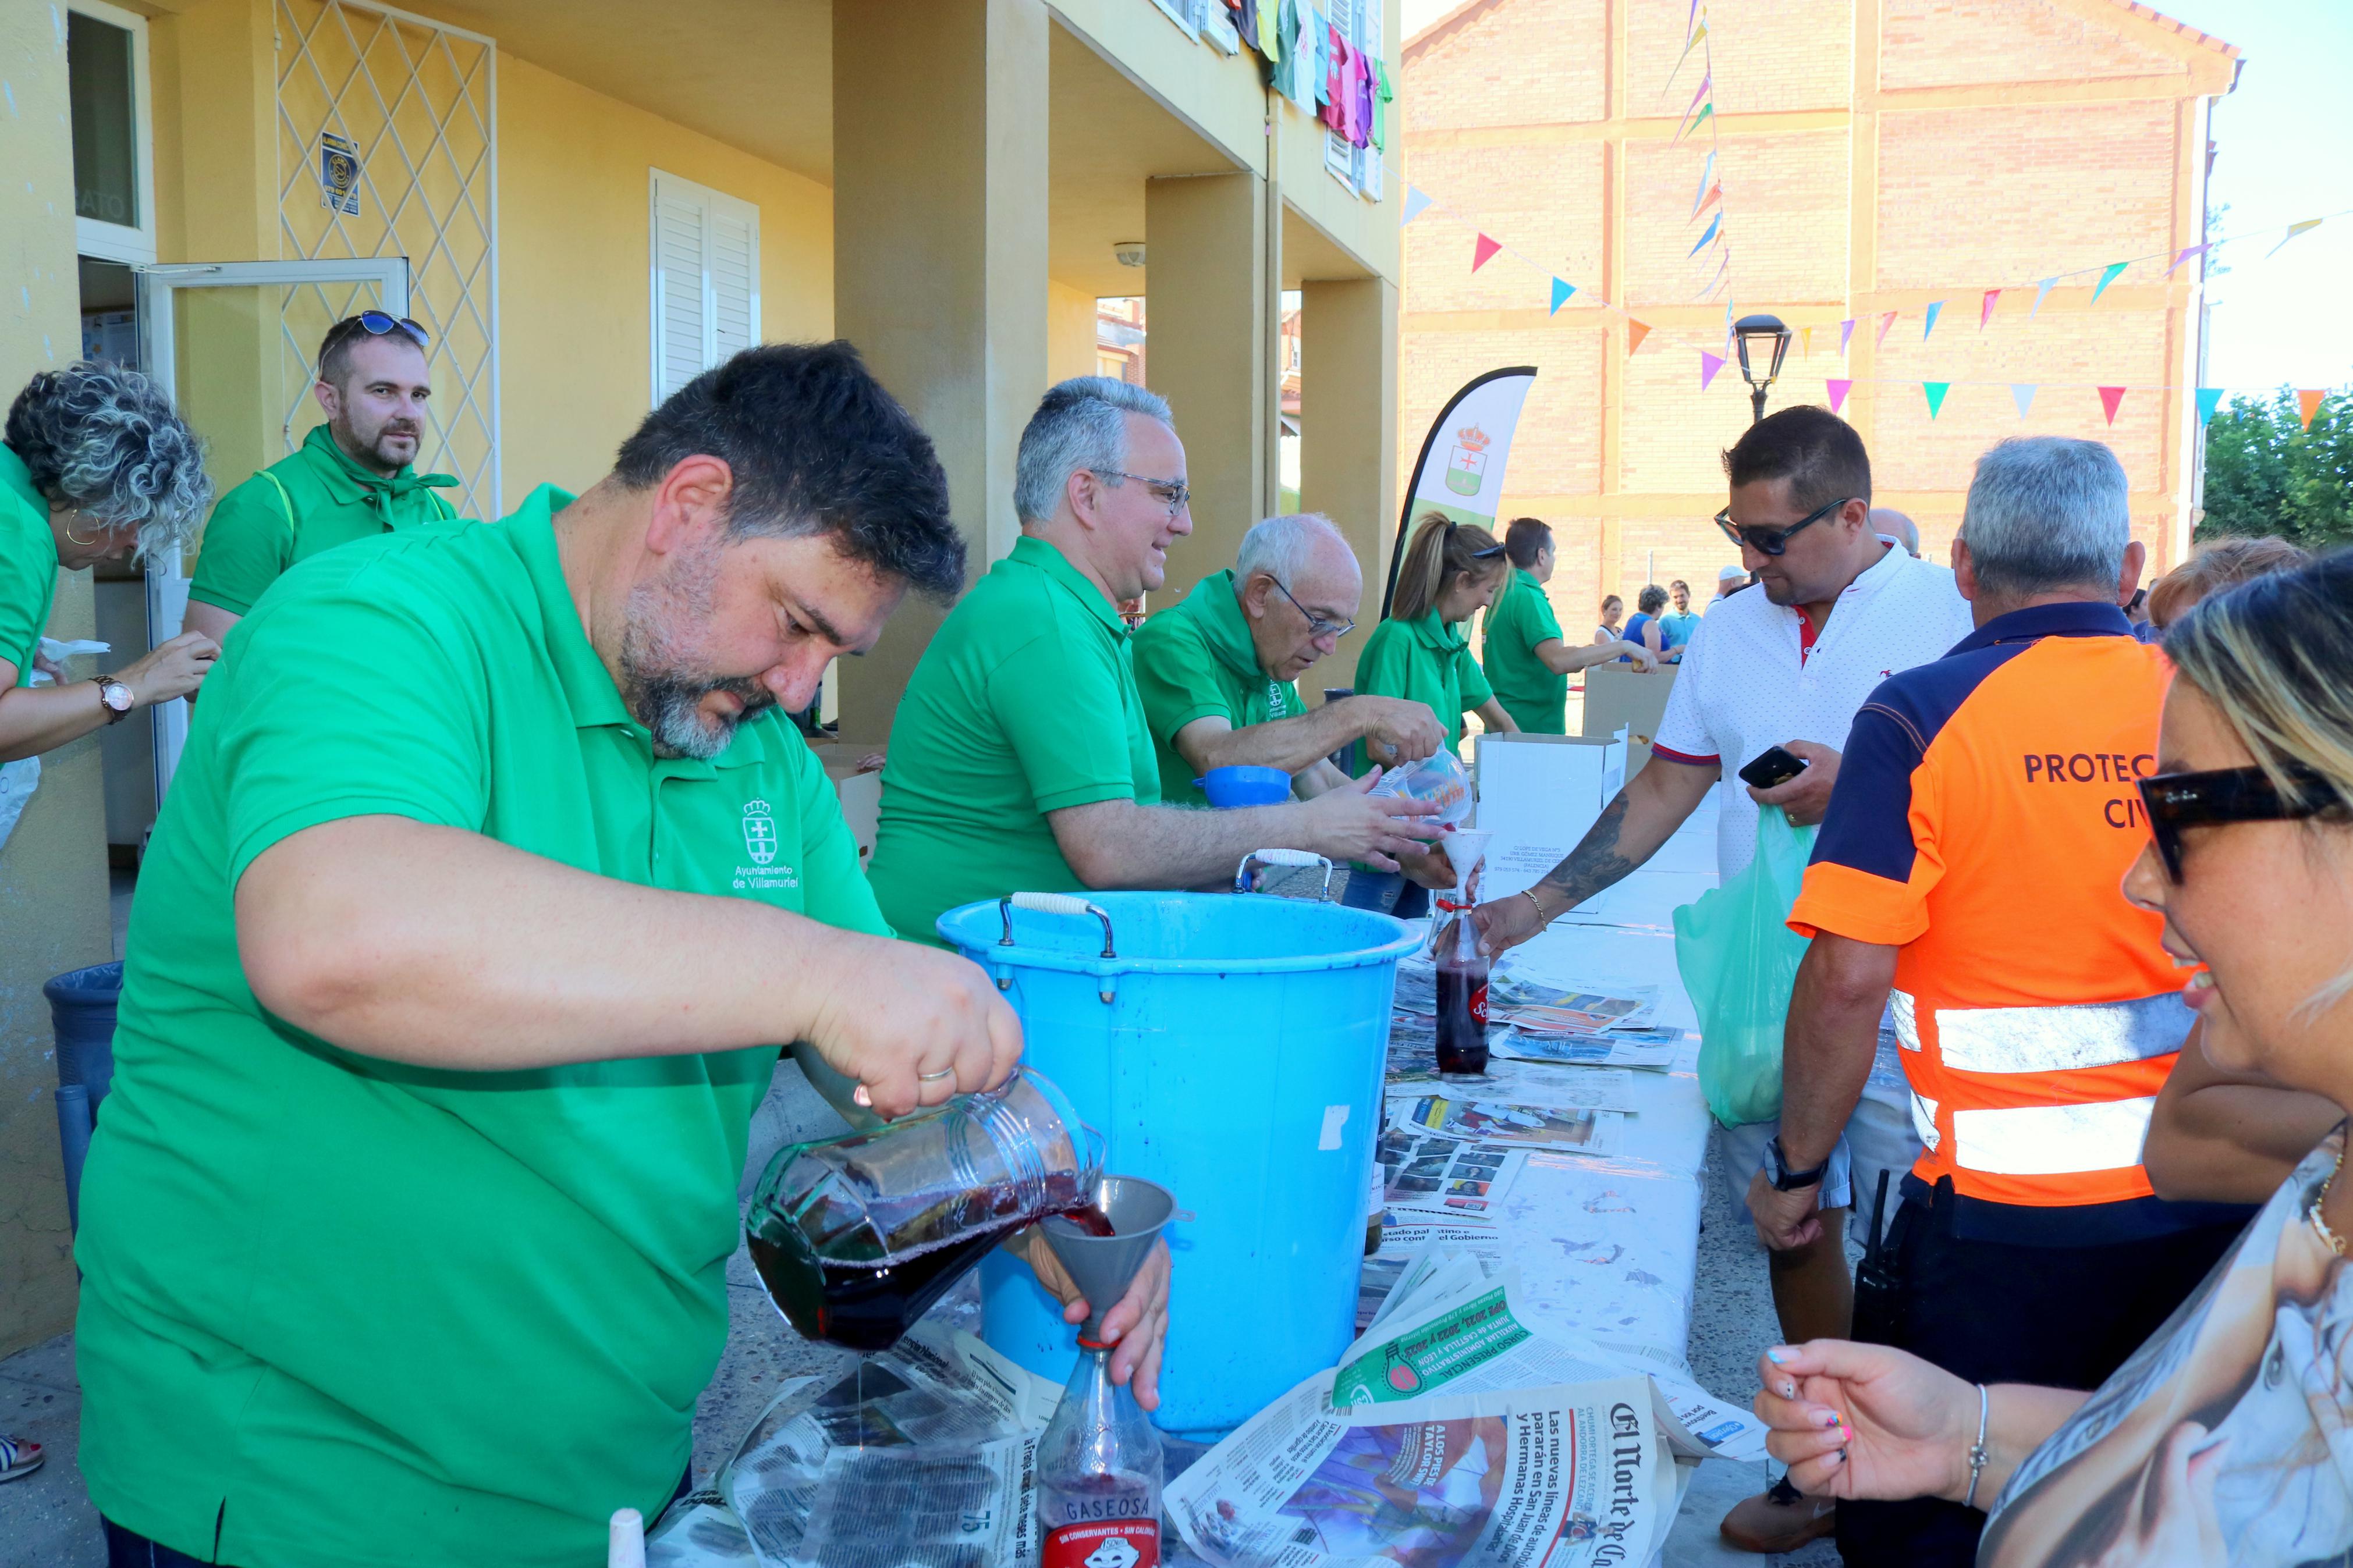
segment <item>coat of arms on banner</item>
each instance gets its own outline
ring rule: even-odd
[[[1446,465],[1444,481],[1448,489],[1465,497],[1476,496],[1482,488],[1491,437],[1473,423],[1459,430]]]

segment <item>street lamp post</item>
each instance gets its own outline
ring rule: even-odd
[[[1752,398],[1752,425],[1763,418],[1768,389],[1778,376],[1793,334],[1776,316],[1759,313],[1742,317],[1733,327],[1741,375],[1750,387]],[[1760,373],[1752,356],[1752,342],[1759,358],[1768,343],[1771,352]]]

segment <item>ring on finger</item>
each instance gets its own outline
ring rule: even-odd
[[[925,1083],[941,1081],[954,1078],[955,1069],[952,1068],[928,1073],[918,1073],[916,1081]]]

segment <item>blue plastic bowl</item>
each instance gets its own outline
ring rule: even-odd
[[[1254,765],[1229,765],[1213,769],[1195,783],[1204,790],[1211,805],[1217,808],[1250,807],[1282,804],[1292,797],[1293,777],[1282,769]]]

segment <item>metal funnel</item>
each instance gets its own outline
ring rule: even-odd
[[[1040,1227],[1057,1259],[1084,1296],[1091,1312],[1080,1330],[1081,1342],[1099,1342],[1104,1314],[1123,1298],[1175,1211],[1173,1195],[1160,1185],[1136,1177],[1106,1175],[1098,1188],[1096,1205],[1113,1226],[1114,1236],[1093,1237],[1062,1215],[1048,1215]]]

